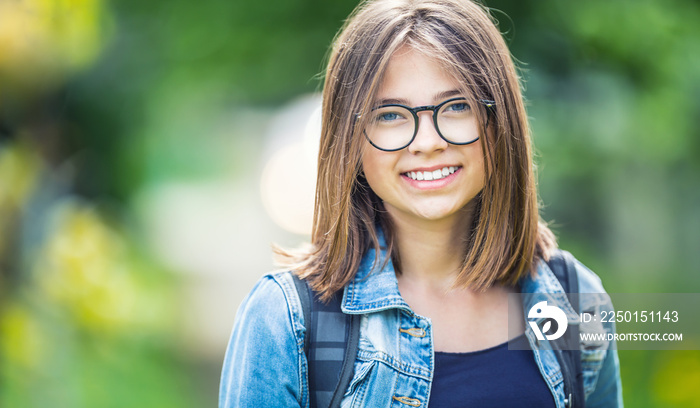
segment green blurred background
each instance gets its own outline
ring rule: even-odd
[[[220,365],[237,306],[259,276],[272,268],[270,242],[293,246],[304,242],[312,197],[314,122],[307,123],[317,105],[326,48],[357,1],[283,0],[254,1],[0,0],[0,407],[200,407],[216,405]],[[694,0],[588,0],[494,0],[488,2],[520,66],[535,139],[544,217],[552,222],[562,244],[601,276],[609,292],[700,292],[700,5]],[[620,351],[625,401],[630,407],[700,407],[700,351]]]

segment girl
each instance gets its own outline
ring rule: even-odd
[[[353,13],[334,43],[325,79],[315,212],[311,246],[302,252],[279,251],[286,271],[262,277],[238,311],[222,374],[220,407],[308,407],[314,391],[310,389],[305,344],[306,323],[292,273],[305,281],[322,301],[339,295],[343,313],[360,316],[359,344],[350,382],[341,401],[343,407],[472,407],[563,407],[572,401],[564,391],[560,362],[547,351],[538,350],[535,335],[525,333],[527,311],[532,304],[517,302],[509,323],[509,297],[523,293],[563,292],[545,261],[557,250],[554,236],[539,218],[529,128],[515,68],[501,35],[483,7],[465,0],[381,0],[363,3]],[[617,353],[605,344],[581,351],[583,384],[587,406],[613,407],[622,406]],[[598,277],[576,262],[580,292],[604,293]],[[520,339],[532,348],[527,350],[509,350],[507,341]]]

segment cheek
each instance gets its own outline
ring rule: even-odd
[[[375,157],[365,155],[362,161],[362,169],[364,176],[368,183],[371,189],[376,193],[379,178],[380,170],[379,171],[380,166]]]
[[[487,161],[484,155],[483,143],[480,140],[472,145],[463,146],[463,156],[466,164],[467,180],[466,182],[472,186],[469,188],[474,189],[481,190],[485,187],[488,173],[486,169],[487,165]]]
[[[367,181],[370,187],[377,195],[381,195],[382,190],[384,190],[383,186],[388,183],[394,173],[395,154],[388,152],[382,152],[370,146],[369,149],[365,149],[362,160],[362,170]]]

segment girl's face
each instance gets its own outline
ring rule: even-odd
[[[395,221],[415,222],[452,220],[457,222],[471,220],[471,211],[462,211],[483,188],[485,181],[484,157],[480,140],[467,145],[453,145],[442,139],[435,129],[431,110],[418,112],[419,122],[416,137],[409,146],[399,151],[389,152],[379,150],[366,141],[363,154],[363,170],[370,187],[383,201],[387,210]],[[438,104],[448,99],[461,96],[470,98],[461,92],[459,84],[441,68],[436,61],[404,45],[391,58],[373,106],[396,103],[412,107]],[[478,137],[478,125],[474,120],[463,130],[474,135],[471,139]],[[389,121],[394,119],[395,115],[388,114],[381,119]],[[463,105],[455,108],[463,110]]]

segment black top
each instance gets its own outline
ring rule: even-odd
[[[458,408],[462,407],[497,408],[509,407],[532,408],[555,408],[554,399],[539,370],[531,350],[509,350],[508,342],[486,349],[474,352],[460,353],[435,352],[435,366],[429,404],[429,408]],[[523,333],[516,341],[527,341]]]

